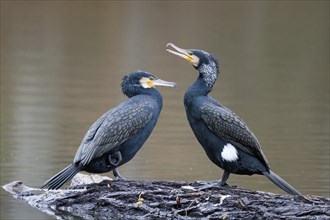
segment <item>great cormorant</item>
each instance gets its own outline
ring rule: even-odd
[[[262,174],[269,178],[273,183],[288,193],[295,195],[300,195],[302,194],[290,185],[275,173],[271,171],[266,158],[255,135],[250,130],[244,121],[232,111],[224,106],[212,97],[208,95],[211,91],[219,73],[219,62],[210,54],[202,50],[192,49],[183,49],[178,47],[171,43],[166,46],[171,47],[167,51],[184,59],[190,62],[199,74],[197,79],[187,90],[184,97],[184,103],[188,121],[197,139],[204,149],[207,155],[211,161],[224,170],[220,183],[221,186],[225,185],[230,173],[246,175],[258,174]]]
[[[122,92],[129,98],[117,106],[111,109],[100,117],[89,129],[85,135],[76,153],[73,163],[45,182],[41,188],[52,189],[57,189],[70,179],[80,171],[86,171],[92,173],[102,173],[112,171],[116,178],[122,178],[117,169],[120,166],[131,160],[148,138],[157,122],[162,106],[162,96],[155,88],[155,86],[164,86],[173,87],[177,84],[159,79],[147,72],[141,71],[136,71],[124,76],[121,84]]]

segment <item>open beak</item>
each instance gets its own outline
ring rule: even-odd
[[[165,46],[168,47],[170,47],[175,50],[168,49],[170,48],[166,49],[167,53],[168,52],[178,56],[188,61],[194,65],[196,67],[198,66],[199,62],[199,58],[195,55],[194,55],[192,51],[185,49],[180,48],[173,44],[174,43],[169,43]]]

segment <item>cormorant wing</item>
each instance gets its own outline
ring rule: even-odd
[[[85,135],[82,141],[82,143],[86,143],[92,140],[93,140],[94,137],[97,131],[100,127],[104,121],[106,119],[107,115],[111,114],[112,109],[110,110],[104,114],[94,122]]]
[[[207,126],[214,134],[221,139],[227,141],[237,147],[241,150],[260,159],[262,163],[269,167],[268,162],[265,156],[262,151],[259,143],[257,139],[253,133],[249,129],[244,121],[238,116],[233,112],[227,108],[223,106],[208,102],[210,103],[205,103],[201,108],[201,117],[204,122]]]
[[[127,100],[129,102],[125,102],[118,106],[110,110],[100,117],[91,127],[86,134],[78,150],[74,159],[74,163],[79,163],[79,165],[83,166],[89,163],[93,159],[97,158],[110,151],[115,147],[118,146],[141,131],[149,122],[153,115],[151,106],[146,103],[142,105],[140,103]]]

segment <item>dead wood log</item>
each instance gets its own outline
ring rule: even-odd
[[[330,198],[326,198],[314,196],[303,197],[287,195],[282,195],[249,190],[236,187],[227,187],[215,188],[199,191],[198,189],[208,182],[200,181],[195,182],[175,181],[166,181],[126,180],[120,181],[104,180],[99,183],[86,184],[86,181],[78,181],[78,184],[84,184],[69,187],[68,189],[47,191],[30,188],[17,181],[12,182],[2,187],[8,191],[16,198],[24,201],[43,212],[55,216],[59,219],[73,219],[77,217],[85,219],[182,219],[186,220],[199,219],[330,219]]]

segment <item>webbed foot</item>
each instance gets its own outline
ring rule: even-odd
[[[110,155],[109,156],[109,161],[111,165],[116,167],[119,166],[119,165],[122,161],[122,155],[120,151],[116,151],[116,152]]]

